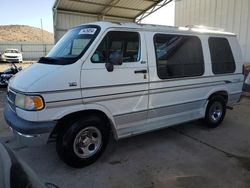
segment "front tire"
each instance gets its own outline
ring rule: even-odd
[[[226,103],[225,99],[221,96],[217,95],[219,96],[215,96],[210,99],[209,100],[206,110],[205,118],[204,118],[206,126],[210,128],[215,128],[219,126],[223,120],[225,116],[226,112]]]
[[[79,168],[90,165],[96,161],[100,157],[104,150],[108,142],[109,134],[108,128],[104,122],[100,117],[96,116],[90,116],[85,118],[82,118],[77,121],[64,130],[61,134],[58,135],[56,146],[59,157],[67,164],[73,167]]]

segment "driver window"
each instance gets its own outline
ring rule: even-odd
[[[123,63],[130,62],[135,62],[139,61],[140,57],[140,51],[139,34],[135,32],[114,31],[112,31],[107,34],[99,45],[90,60],[94,63],[106,63],[112,53],[117,52],[121,53],[123,58]]]
[[[107,55],[107,36],[105,36],[105,37],[99,45],[93,55],[91,59],[92,62],[95,63],[106,63]]]

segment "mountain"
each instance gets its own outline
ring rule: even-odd
[[[9,41],[28,42],[41,43],[42,41],[42,30],[38,28],[24,25],[0,25],[0,42],[3,41]],[[43,30],[43,42],[46,43],[54,43],[54,37],[53,33]]]

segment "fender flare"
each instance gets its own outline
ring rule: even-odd
[[[223,86],[218,86],[220,87],[216,87],[209,91],[205,97],[208,101],[209,97],[215,93],[220,92],[226,92],[228,96],[229,94],[228,88]]]
[[[204,109],[204,112],[203,113],[205,114],[207,108],[208,102],[209,97],[218,92],[226,92],[228,96],[229,94],[229,92],[227,88],[223,86],[224,87],[220,86],[218,87],[216,87],[209,91],[205,97],[206,101]]]
[[[101,112],[106,115],[109,121],[110,121],[110,125],[116,139],[117,139],[117,131],[116,127],[117,127],[113,116],[111,112],[105,107],[99,104],[82,104],[80,105],[76,105],[69,109],[64,109],[66,110],[59,112],[61,113],[56,114],[54,118],[58,120],[59,120],[65,117],[65,116],[79,112],[85,112],[83,111],[93,110]]]

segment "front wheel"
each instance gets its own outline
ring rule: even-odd
[[[73,167],[80,168],[89,165],[93,163],[100,157],[106,146],[108,141],[109,133],[107,127],[103,122],[101,118],[94,116],[90,117],[81,119],[72,124],[69,128],[65,130],[58,136],[57,143],[57,151],[61,159],[67,164]]]
[[[215,96],[210,99],[209,100],[206,110],[205,119],[204,119],[207,126],[207,127],[212,128],[218,127],[220,125],[224,118],[226,113],[226,103],[225,99],[221,96]]]

